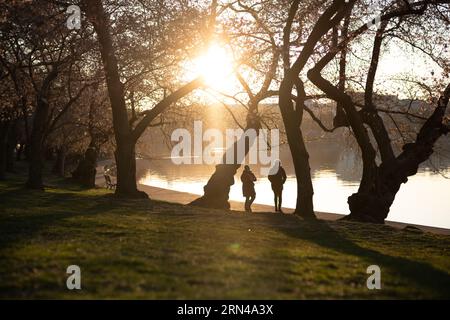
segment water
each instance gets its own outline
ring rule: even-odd
[[[446,179],[442,175],[423,168],[414,176],[410,177],[408,183],[403,184],[391,209],[387,220],[445,228],[450,228],[450,179]],[[348,214],[347,197],[357,191],[359,174],[353,155],[339,156],[339,161],[325,161],[323,156],[320,164],[311,162],[314,190],[314,206],[316,211]],[[152,186],[201,195],[205,184],[214,170],[214,166],[202,165],[184,165],[176,166],[167,158],[166,160],[138,160],[139,183]],[[282,160],[287,172],[288,178],[284,187],[283,200],[283,207],[294,208],[296,201],[296,181],[289,160]],[[259,177],[255,185],[256,195],[255,203],[273,205],[273,194],[271,190],[269,181],[264,177]],[[242,170],[239,170],[230,192],[230,199],[239,201],[243,200],[239,177]],[[254,171],[258,178],[258,171],[255,167]],[[450,173],[449,167],[444,173]]]

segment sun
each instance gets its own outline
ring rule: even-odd
[[[235,82],[233,75],[235,65],[232,54],[226,48],[221,46],[218,44],[213,44],[208,47],[206,51],[193,60],[193,70],[195,74],[203,77],[206,85],[211,88],[218,91],[227,91],[233,89]]]

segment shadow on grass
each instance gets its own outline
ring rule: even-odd
[[[274,226],[280,231],[291,237],[306,240],[326,248],[342,253],[355,256],[366,260],[371,264],[379,265],[383,271],[387,269],[396,273],[410,283],[423,289],[430,289],[436,294],[443,298],[450,298],[450,274],[435,268],[429,264],[423,262],[415,261],[406,258],[387,255],[379,252],[375,250],[362,247],[352,241],[329,226],[327,222],[321,220],[313,221],[303,221],[297,219],[297,223],[293,223],[291,227]],[[370,234],[366,235],[369,239]]]
[[[126,201],[115,198],[113,194],[100,195],[96,194],[93,195],[70,192],[49,192],[30,190],[15,185],[2,192],[0,190],[0,203],[2,203],[0,210],[0,250],[18,243],[26,241],[33,238],[39,231],[49,226],[56,225],[67,219],[78,216],[102,214],[111,210],[130,206],[148,209],[152,207],[150,201],[144,205],[142,200],[140,204],[133,201]]]
[[[114,213],[114,209],[127,208],[129,212],[139,209],[151,209],[152,201],[146,200],[127,201],[116,199],[111,194],[103,195],[62,191],[52,192],[29,191],[20,187],[20,183],[14,183],[0,192],[0,249],[31,240],[41,230],[51,225],[56,225],[71,217],[86,215],[94,215],[109,212]],[[370,264],[377,264],[383,269],[396,274],[418,288],[432,290],[435,295],[444,298],[450,298],[450,277],[448,273],[435,268],[428,263],[387,255],[372,249],[362,247],[346,237],[344,233],[334,230],[327,222],[321,221],[311,222],[301,221],[295,216],[264,214],[260,216],[269,222],[271,227],[294,239],[301,239],[335,251],[344,254],[355,256],[366,261]],[[371,234],[367,234],[368,242]]]

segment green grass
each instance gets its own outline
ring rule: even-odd
[[[44,193],[22,189],[23,177],[13,176],[6,182],[0,182],[0,298],[148,298],[152,299],[243,298],[249,299],[396,298],[450,298],[450,237],[425,233],[413,233],[384,226],[343,222],[326,222],[308,223],[293,216],[274,214],[249,214],[203,209],[161,202],[142,200],[119,201],[104,189],[84,190],[53,177]],[[82,290],[66,290],[66,267],[73,264],[81,266]],[[380,265],[382,274],[382,290],[368,290],[366,286],[366,268],[373,264]]]

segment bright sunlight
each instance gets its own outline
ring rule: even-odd
[[[202,54],[195,59],[193,61],[192,67],[189,73],[193,73],[195,75],[199,75],[203,76],[207,85],[211,88],[218,91],[225,91],[232,90],[236,84],[233,75],[233,70],[235,67],[235,63],[231,52],[224,47],[214,43]]]

